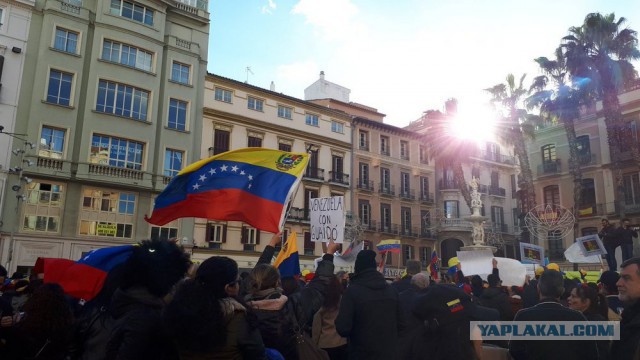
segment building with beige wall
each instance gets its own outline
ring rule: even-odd
[[[179,237],[187,245],[193,237],[193,221],[187,219],[176,221],[163,227],[154,227],[145,222],[144,216],[151,213],[154,198],[184,165],[200,158],[201,126],[209,31],[209,18],[206,1],[112,0],[37,0],[32,18],[15,131],[25,135],[36,147],[26,151],[23,164],[12,159],[12,167],[22,167],[24,179],[11,175],[10,182],[20,186],[15,196],[5,202],[1,229],[2,263],[26,272],[38,256],[76,259],[93,248],[131,243],[148,237]]]
[[[621,207],[624,207],[625,216],[631,220],[632,225],[640,226],[640,186],[638,164],[633,161],[630,150],[623,152],[622,169],[625,204],[616,203],[615,199],[617,184],[611,168],[611,160],[601,102],[597,102],[592,108],[583,110],[580,118],[575,124],[578,146],[579,162],[582,174],[582,202],[578,205],[575,213],[578,224],[578,233],[572,232],[563,238],[551,233],[545,238],[537,239],[538,243],[546,248],[550,259],[557,261],[564,261],[563,251],[572,244],[576,237],[597,233],[601,228],[601,219],[606,218],[617,226],[620,224]],[[536,199],[538,204],[551,204],[560,205],[571,210],[575,207],[573,194],[574,184],[573,176],[569,171],[569,148],[564,126],[560,123],[552,121],[541,124],[536,131],[535,140],[528,144],[530,159],[535,181]],[[622,112],[636,142],[638,138],[638,123],[640,119],[640,87],[637,83],[619,95]],[[635,254],[640,255],[637,242]]]
[[[205,79],[204,115],[200,156],[204,158],[230,150],[249,147],[261,147],[302,153],[310,151],[311,157],[307,170],[293,200],[284,229],[284,237],[295,231],[301,266],[313,270],[313,260],[322,254],[322,244],[311,241],[308,205],[308,198],[344,196],[346,212],[351,211],[351,144],[352,130],[351,117],[343,112],[334,110],[276,92],[209,73]],[[198,247],[193,250],[193,259],[202,259],[215,255],[223,255],[233,257],[242,269],[251,269],[273,234],[262,232],[241,222],[230,221],[226,222],[197,219],[195,223],[194,237]]]

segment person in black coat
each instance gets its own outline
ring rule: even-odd
[[[500,314],[500,320],[505,321],[511,321],[513,317],[512,309],[508,294],[501,286],[501,282],[499,278],[496,274],[490,274],[487,279],[489,283],[489,288],[484,289],[483,293],[479,300],[480,305],[498,310]]]
[[[554,270],[545,270],[539,278],[538,288],[540,295],[540,303],[530,308],[522,309],[516,315],[513,321],[586,321],[585,316],[581,313],[563,306],[558,301],[564,291],[562,274]],[[598,352],[595,342],[589,341],[565,341],[543,340],[530,341],[522,340],[512,340],[509,344],[509,351],[512,357],[516,360],[539,359],[559,359],[594,360],[598,359]]]
[[[633,257],[633,238],[638,238],[638,233],[630,225],[630,220],[626,218],[621,220],[621,226],[617,229],[616,234],[618,239],[619,239],[622,252],[622,260],[623,262]]]
[[[399,280],[392,283],[391,286],[399,293],[405,291],[411,287],[411,280],[412,276],[421,272],[421,262],[414,260],[408,260],[406,266],[406,275]]]
[[[348,340],[349,359],[355,360],[362,359],[374,360],[379,359],[395,359],[398,355],[398,334],[404,327],[404,319],[400,306],[397,292],[387,284],[383,276],[376,268],[376,253],[371,250],[363,250],[358,253],[355,264],[355,273],[350,279],[350,284],[343,296],[339,312],[335,322],[337,332]]]
[[[615,257],[615,251],[618,246],[620,246],[620,241],[617,235],[617,231],[613,225],[609,223],[608,219],[602,219],[602,228],[598,234],[601,239],[604,246],[607,252],[606,256],[606,260],[609,268],[609,270],[617,271],[617,261]]]
[[[620,340],[613,342],[611,349],[611,359],[628,360],[640,358],[640,257],[635,257],[626,261],[621,264],[621,268],[620,279],[617,283],[619,293],[619,297],[625,305],[620,324]]]
[[[416,342],[421,341],[421,336],[423,332],[423,321],[412,312],[416,298],[425,293],[430,283],[430,278],[425,274],[419,273],[411,277],[411,287],[399,294],[399,299],[401,308],[405,317],[405,328],[399,333],[399,345],[400,355],[399,359],[413,360],[415,352]]]
[[[175,243],[162,240],[147,240],[134,247],[132,254],[124,265],[123,274],[123,284],[116,290],[111,303],[111,311],[114,322],[106,348],[106,359],[132,360],[137,359],[177,359],[177,351],[163,324],[161,313],[165,304],[163,299],[170,293],[176,283],[184,278],[190,266],[189,257]]]

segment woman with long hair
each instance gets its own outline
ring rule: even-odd
[[[181,359],[264,359],[265,350],[260,333],[256,327],[249,323],[247,309],[236,298],[240,289],[238,267],[235,261],[227,257],[214,256],[204,261],[198,268],[194,278],[185,281],[178,288],[171,303],[165,308],[164,321],[178,349]]]
[[[606,321],[608,313],[608,305],[605,297],[603,294],[599,293],[597,285],[584,283],[572,289],[568,299],[568,306],[572,309],[582,312],[588,321]],[[609,359],[609,352],[610,342],[605,340],[596,342],[598,350],[598,360]]]
[[[341,298],[344,291],[341,281],[336,275],[330,281],[326,290],[323,303],[321,308],[314,316],[312,330],[312,338],[316,344],[327,352],[331,360],[345,360],[348,358],[347,345],[347,340],[338,334],[335,327],[335,320],[338,314]]]

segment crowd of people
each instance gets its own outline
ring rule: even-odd
[[[334,273],[333,256],[339,245],[330,242],[313,276],[281,278],[279,270],[270,264],[281,236],[275,234],[251,271],[241,273],[236,262],[229,257],[215,256],[194,265],[186,253],[172,241],[143,240],[126,261],[109,272],[98,295],[86,303],[69,297],[58,284],[42,281],[42,274],[33,274],[29,280],[17,273],[8,279],[6,270],[0,267],[0,359],[273,359],[300,360],[331,359],[491,359],[509,355],[515,359],[640,359],[640,258],[631,258],[621,263],[621,272],[603,271],[597,284],[565,279],[556,263],[541,269],[521,287],[502,287],[497,260],[493,259],[493,271],[485,281],[478,276],[466,277],[459,268],[437,280],[422,272],[420,261],[409,261],[403,278],[391,283],[377,269],[376,252],[364,249],[357,254],[353,273]],[[591,321],[620,320],[621,340],[578,341],[491,341],[471,340],[470,321]]]
[[[630,219],[624,218],[621,222],[620,226],[616,228],[614,224],[610,223],[607,219],[601,219],[602,227],[598,235],[602,241],[607,252],[606,259],[609,269],[617,270],[616,249],[620,247],[623,262],[633,257],[633,238],[638,238],[638,234],[636,230],[630,226]]]

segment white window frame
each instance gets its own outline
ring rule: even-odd
[[[177,61],[173,61],[172,63],[171,74],[171,80],[177,83],[186,85],[190,85],[191,83],[191,65],[187,64]],[[180,74],[178,78],[174,77],[176,68],[175,70],[176,64],[180,68],[176,70]],[[186,81],[183,81],[182,76],[186,67]]]
[[[409,160],[409,142],[407,141],[401,140],[400,143],[400,153],[401,159],[408,160]]]
[[[214,100],[215,100],[227,103],[232,103],[233,93],[231,90],[219,87],[214,87]]]
[[[264,111],[264,100],[253,96],[248,96],[247,103],[247,108],[251,110],[262,112]]]
[[[337,133],[344,134],[344,123],[332,120],[331,125],[331,131]]]
[[[67,129],[46,125],[41,126],[38,147],[38,156],[56,159],[62,159],[65,157],[65,153],[67,140]],[[56,151],[51,149],[51,143],[55,144],[54,139],[59,139],[52,136],[51,140],[43,138],[43,131],[46,129],[50,129],[53,136],[55,131],[59,131],[63,133],[62,140],[62,151]],[[46,141],[50,141],[47,145]],[[56,156],[52,155],[56,154]]]
[[[135,227],[136,212],[139,205],[139,194],[134,192],[121,191],[89,186],[82,189],[80,212],[80,220],[78,224],[78,234],[82,236],[88,236],[102,238],[108,238],[131,239],[135,238]],[[98,235],[97,228],[98,224],[108,224],[117,226],[115,235]],[[95,226],[95,234],[88,233],[83,233],[83,225],[89,230]],[[122,236],[118,236],[118,227],[121,227]],[[104,205],[107,205],[107,209],[103,210]],[[131,236],[125,236],[128,231]],[[87,207],[86,197],[89,201]]]
[[[403,230],[406,232],[411,233],[412,222],[411,221],[412,216],[412,212],[410,207],[402,207],[401,210],[401,214]]]
[[[154,229],[158,229],[158,237],[159,239],[163,239],[162,234],[162,232],[167,232],[166,240],[179,237],[179,231],[180,231],[179,227],[173,226],[150,226],[150,238],[153,238],[153,233]],[[172,231],[176,231],[175,232],[174,236],[170,236]]]
[[[148,72],[153,72],[154,57],[155,57],[153,52],[133,45],[115,40],[103,38],[101,53],[101,60],[111,63],[136,69]],[[135,58],[132,66],[127,62],[123,62],[124,58],[125,46],[128,54],[127,60],[132,56],[136,57]],[[108,43],[109,45],[109,56],[107,59],[107,54],[104,50]],[[113,59],[115,53],[117,53],[117,59]],[[135,51],[135,55],[132,54],[134,49]]]
[[[224,233],[223,233],[225,225],[223,224],[212,223],[208,223],[207,226],[209,226],[209,231],[211,235],[212,240],[207,239],[209,243],[210,242],[215,243],[220,243],[220,245],[223,241]]]
[[[55,68],[49,68],[46,87],[45,92],[45,102],[48,104],[52,104],[56,105],[69,107],[73,107],[74,103],[74,96],[75,88],[76,74],[72,72]],[[59,89],[58,87],[57,101],[49,101],[49,85],[51,81],[51,76],[54,71],[62,74],[63,75],[71,75],[71,80],[69,98],[69,104],[62,104],[60,101],[61,98],[60,93],[62,88],[60,83]],[[62,77],[60,80],[62,81]]]
[[[247,240],[246,245],[256,245],[257,241],[257,239],[258,229],[251,227],[246,227],[247,231],[247,235],[246,240]]]
[[[361,201],[359,204],[359,216],[360,220],[363,225],[369,225],[371,221],[371,204],[367,201]]]
[[[305,124],[311,126],[319,127],[319,115],[311,113],[306,113],[305,116]]]
[[[364,149],[368,150],[369,148],[369,133],[368,131],[360,130],[359,133],[359,149]]]
[[[24,184],[25,188],[24,194],[26,197],[23,209],[21,229],[25,231],[43,233],[54,233],[59,234],[61,230],[61,219],[64,212],[65,184],[53,182],[35,180],[28,184]],[[30,217],[34,218],[36,225],[38,222],[38,218],[45,218],[45,230],[38,230],[35,226],[32,228],[25,226],[25,220]],[[49,219],[56,219],[56,230],[49,230]],[[51,187],[49,191],[41,189],[41,185],[47,185]],[[53,191],[56,186],[58,191]]]
[[[293,108],[286,106],[282,105],[278,105],[278,111],[277,109],[278,115],[278,117],[291,120],[292,118]]]
[[[111,0],[110,5],[110,13],[113,15],[119,16],[136,22],[142,24],[149,26],[153,26],[155,21],[155,11],[147,6],[141,4],[133,1],[119,0]],[[142,21],[135,19],[133,15],[134,15],[136,7],[143,7]],[[124,3],[131,4],[131,17],[126,16],[125,17],[123,13]],[[147,12],[151,12],[151,24],[146,21],[147,16]],[[118,8],[114,7],[114,3],[118,3]]]
[[[126,84],[100,78],[98,82],[98,88],[96,94],[95,111],[104,114],[112,115],[130,119],[137,121],[148,122],[151,115],[150,111],[151,91]],[[118,94],[125,93],[127,88],[132,88],[130,104],[131,102],[131,107],[127,109],[122,108],[122,114],[118,113],[118,102],[119,98]],[[105,97],[104,95],[105,104],[100,104],[98,103],[101,90],[100,87],[102,82],[104,85]],[[111,89],[112,84],[115,85],[113,100],[113,103],[107,104],[108,94]],[[136,102],[136,98],[139,98],[140,109],[135,108]],[[126,110],[130,113],[128,115],[124,114]],[[100,110],[98,108],[99,106],[105,108]],[[146,98],[142,96],[146,94]],[[137,112],[137,116],[133,113]]]
[[[388,136],[382,135],[380,137],[380,154],[389,156],[391,155],[390,148],[390,139]]]
[[[167,112],[167,128],[170,129],[180,131],[189,131],[189,119],[190,103],[191,102],[175,98],[169,98],[169,108]],[[181,106],[184,106],[184,129],[180,129],[178,125],[179,112],[182,111]],[[173,122],[177,125],[174,127],[171,126],[171,108],[176,108],[175,113],[176,117]]]
[[[78,54],[80,50],[81,38],[81,32],[67,28],[59,25],[55,25],[54,30],[52,48],[58,51],[70,54]],[[66,33],[64,39],[65,44],[64,49],[58,48],[56,46],[58,36],[58,30],[64,31]],[[74,51],[67,51],[66,49],[68,45],[69,39],[69,34],[76,34],[76,43]]]
[[[184,167],[185,163],[185,151],[183,150],[171,148],[165,148],[165,153],[163,169],[163,176],[173,177],[177,175]],[[174,163],[173,161],[175,154],[181,154],[181,161],[180,159],[181,164],[180,169],[174,169],[168,166],[167,161],[167,157],[168,153],[171,153],[171,158],[170,162]]]

